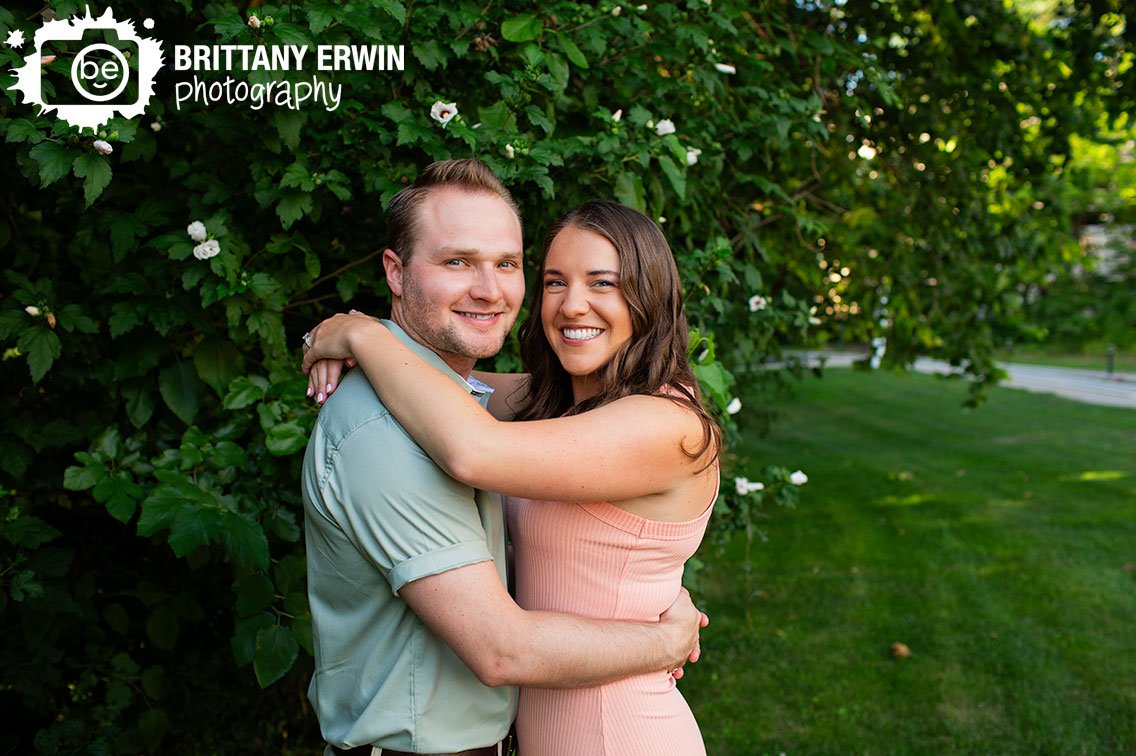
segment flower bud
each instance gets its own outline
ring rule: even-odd
[[[93,148],[98,152],[104,155],[110,155],[113,151],[113,146],[109,143],[101,139],[97,139],[92,144]]]
[[[25,312],[33,317],[38,317],[41,313],[38,307],[31,305],[25,307]]]

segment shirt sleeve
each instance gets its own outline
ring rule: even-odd
[[[476,502],[474,489],[454,479],[441,470],[392,418],[388,416],[363,424],[342,442],[326,485],[336,489],[330,499],[342,502],[340,522],[347,536],[384,576],[396,594],[407,582],[479,562],[492,560]]]

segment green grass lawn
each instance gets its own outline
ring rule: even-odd
[[[809,473],[798,508],[774,510],[766,524],[768,543],[753,543],[747,568],[744,543],[736,542],[721,557],[705,548],[707,567],[696,598],[713,620],[703,637],[704,660],[690,668],[681,686],[701,724],[709,754],[1136,754],[1136,411],[1086,405],[1010,389],[994,389],[981,409],[965,410],[966,385],[923,375],[868,374],[832,368],[822,380],[803,383],[768,437],[748,439],[737,451],[754,471],[773,462]],[[892,658],[893,641],[909,645],[911,658]]]

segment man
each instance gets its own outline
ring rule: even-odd
[[[303,469],[306,539],[316,667],[309,693],[330,753],[498,755],[516,710],[516,686],[569,687],[593,685],[643,672],[680,666],[695,643],[700,616],[684,594],[657,624],[608,621],[519,609],[506,592],[504,520],[499,497],[464,486],[441,471],[391,416],[359,370],[347,376],[321,412],[307,449]],[[524,297],[521,225],[513,199],[488,168],[475,159],[435,163],[391,201],[388,211],[391,246],[382,257],[393,298],[391,330],[407,345],[486,404],[490,389],[469,376],[477,359],[495,355],[512,326]]]

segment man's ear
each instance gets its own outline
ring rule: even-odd
[[[402,275],[403,269],[402,262],[397,254],[389,248],[384,250],[382,261],[387,278],[389,287],[393,295],[398,297],[402,297]]]

